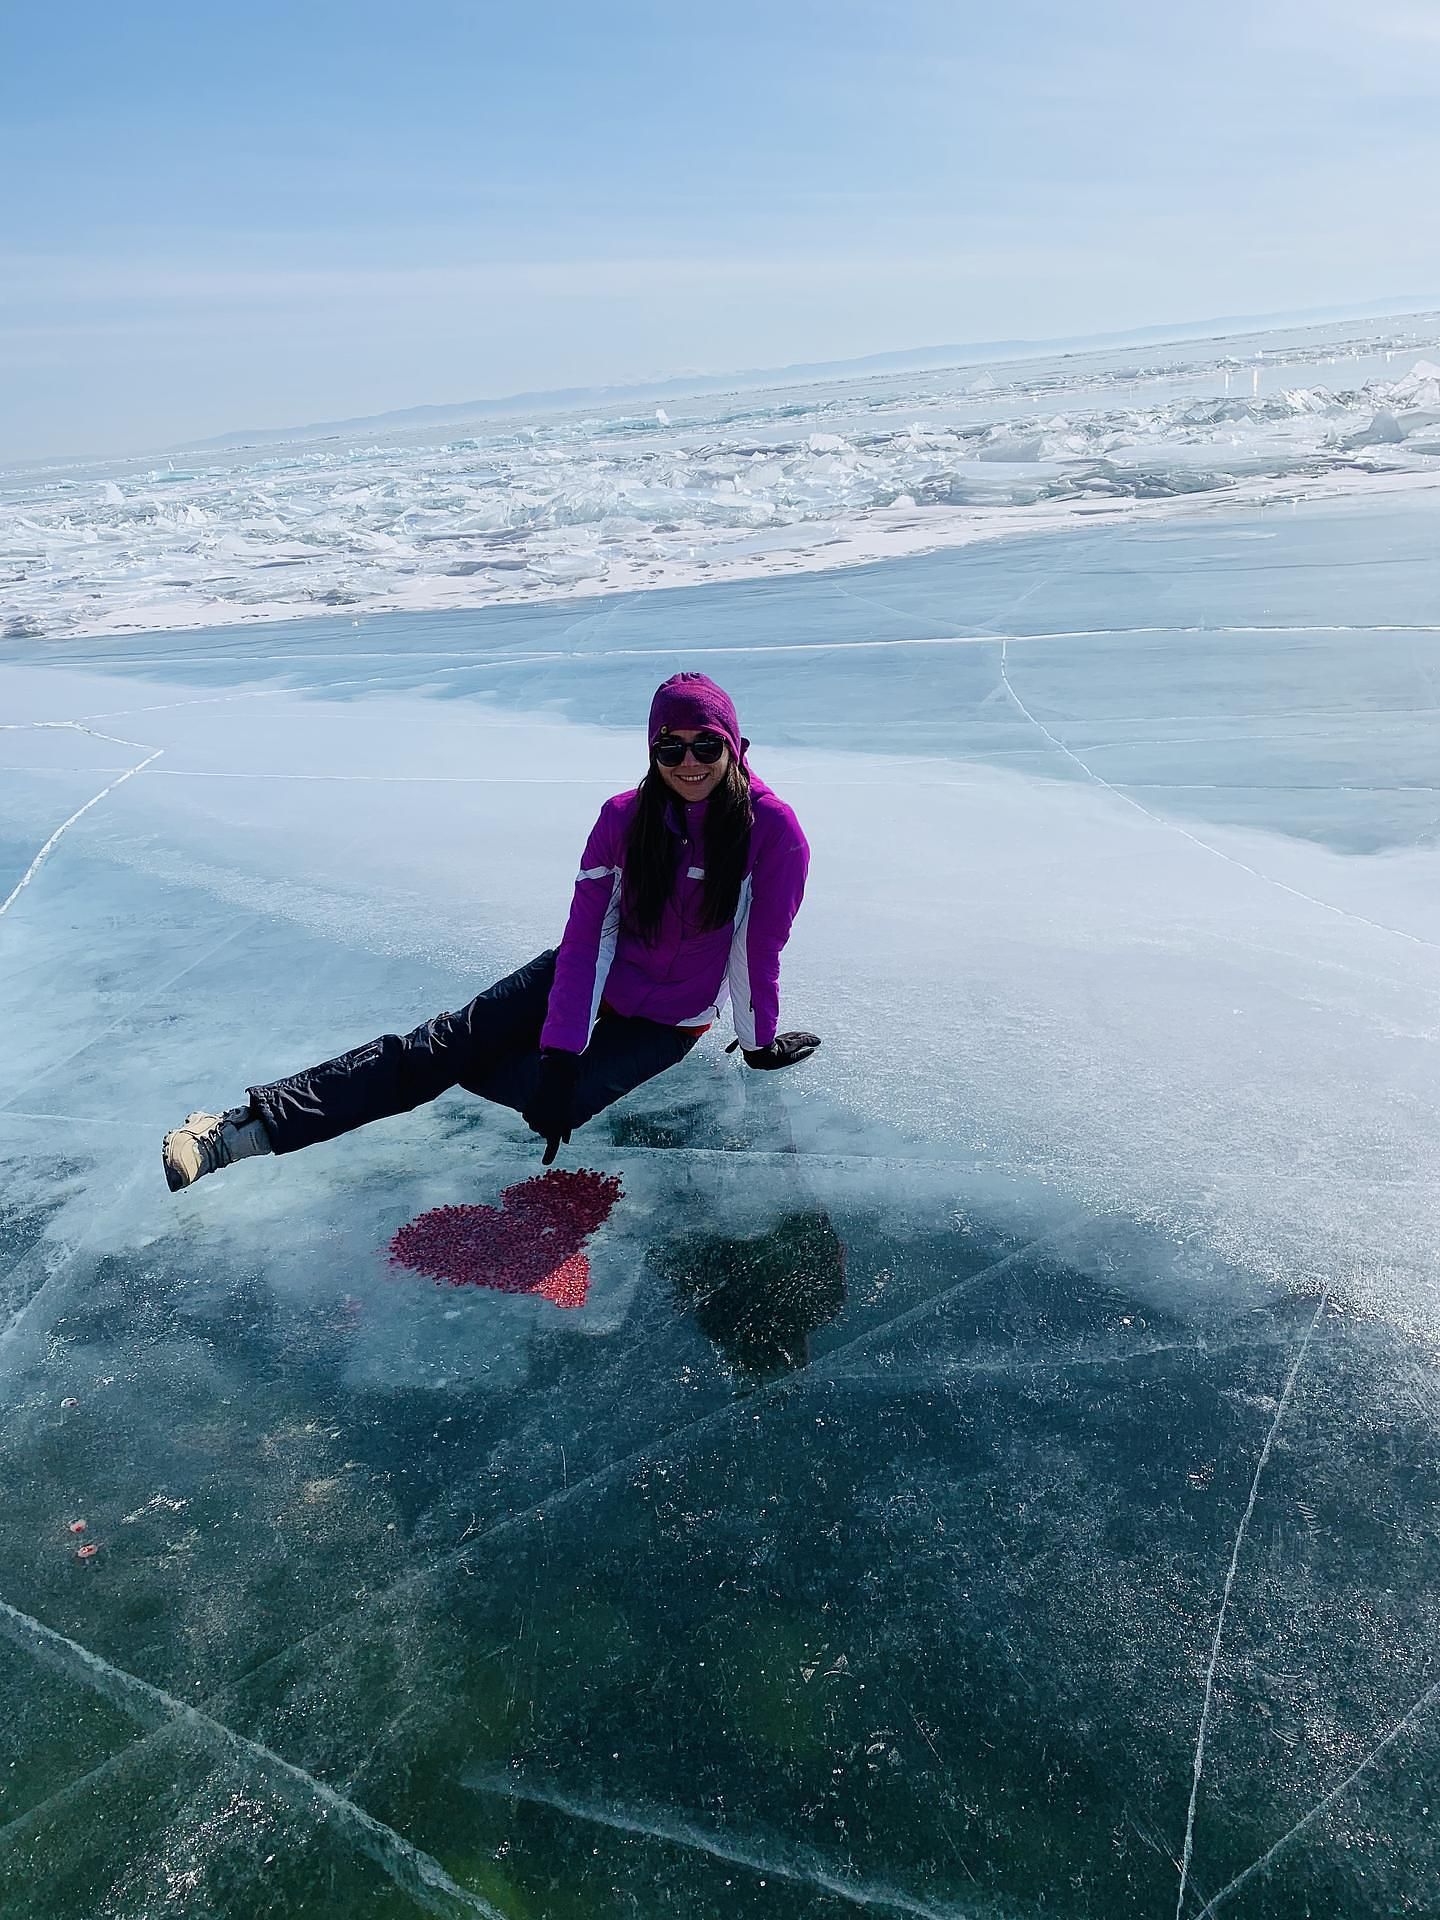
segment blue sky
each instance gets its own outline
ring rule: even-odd
[[[1440,293],[1440,0],[1089,0],[765,0],[505,4],[371,0],[42,6],[11,0],[0,47],[0,456],[146,449],[192,436],[547,387],[833,358],[943,342],[1095,332],[1167,321]]]

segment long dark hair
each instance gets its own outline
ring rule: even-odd
[[[666,823],[670,806],[680,804],[653,763],[638,788],[638,803],[630,825],[625,850],[621,909],[626,926],[649,945],[657,938],[664,909],[673,892],[680,849],[678,839]],[[731,752],[723,777],[709,796],[704,831],[704,880],[700,926],[706,930],[719,929],[734,918],[748,860],[753,814],[749,774]]]

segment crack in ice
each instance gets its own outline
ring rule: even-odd
[[[1182,636],[1205,637],[1326,634],[1345,635],[1396,633],[1440,636],[1440,623],[1344,624],[1309,622],[1290,624],[1152,625],[1049,630],[1022,634],[1006,634],[990,629],[956,634],[857,640],[706,645],[696,642],[687,646],[688,654],[723,657],[816,652],[875,651],[908,647],[941,647],[1095,639]],[[434,672],[462,672],[482,668],[518,667],[560,663],[572,665],[591,659],[666,659],[674,649],[662,647],[554,650],[462,653],[454,649],[357,650],[353,652],[271,655],[149,655],[105,658],[107,669],[152,669],[158,666],[292,666],[296,663],[347,665],[359,660],[382,660],[400,666],[432,660],[455,660],[462,664]],[[110,718],[129,712],[159,711],[159,707],[111,710]],[[275,691],[314,691],[318,688],[294,688]],[[1033,591],[1054,578],[1048,574]]]
[[[140,1678],[0,1599],[0,1631],[29,1654],[114,1703],[143,1723],[184,1724],[228,1757],[243,1759],[294,1805],[297,1799],[332,1819],[339,1830],[413,1900],[444,1920],[463,1914],[480,1916],[482,1920],[504,1920],[496,1908],[451,1879],[439,1862],[321,1780],[197,1708]]]
[[[1065,1372],[1073,1369],[1119,1367],[1157,1356],[1194,1354],[1205,1358],[1221,1357],[1234,1352],[1254,1352],[1257,1343],[1248,1340],[1213,1344],[1202,1341],[1152,1344],[1106,1354],[1069,1353],[1033,1360],[1021,1359],[954,1361],[927,1369],[862,1372],[845,1371],[841,1377],[847,1386],[871,1386],[911,1390],[927,1390],[942,1386],[949,1380],[966,1381],[976,1376],[1013,1377]],[[807,1369],[794,1379],[797,1391],[811,1369]]]
[[[1211,1897],[1196,1915],[1196,1920],[1204,1920],[1244,1884],[1267,1867],[1286,1846],[1341,1797],[1348,1789],[1430,1704],[1440,1698],[1440,1680],[1428,1688],[1343,1779],[1319,1801],[1260,1857]]]
[[[57,827],[35,855],[22,877],[0,905],[0,917],[7,912],[40,871],[65,833],[87,813],[127,781],[143,771],[162,755],[164,749],[156,749],[142,761],[131,767],[81,806]]]
[[[434,1555],[378,1592],[365,1595],[355,1608],[333,1616],[226,1684],[231,1687],[252,1682],[257,1676],[366,1607],[380,1606],[451,1565],[463,1564],[467,1555],[478,1547],[539,1518],[543,1519],[650,1460],[660,1451],[741,1414],[754,1416],[757,1405],[785,1393],[803,1391],[810,1377],[839,1356],[916,1317],[1009,1268],[1075,1225],[1078,1215],[925,1300],[836,1347],[800,1375],[771,1381],[743,1400],[729,1400],[653,1438],[571,1484],[548,1492],[524,1508],[478,1530],[467,1530],[460,1543]]]
[[[1236,1534],[1222,1592],[1208,1668],[1192,1770],[1192,1780],[1181,1859],[1176,1920],[1182,1920],[1193,1849],[1195,1823],[1214,1686],[1225,1623],[1243,1544],[1257,1500],[1261,1481],[1311,1339],[1329,1302],[1328,1287],[1321,1295],[1314,1314],[1296,1352],[1277,1405],[1275,1415],[1258,1458],[1248,1498]]]
[[[1150,810],[1123,788],[1105,779],[1038,719],[1020,698],[1008,675],[1008,640],[1002,643],[1000,668],[1003,685],[1020,713],[1060,752],[1073,762],[1088,779],[1162,829],[1175,833],[1208,854],[1231,865],[1274,888],[1340,918],[1434,951],[1440,943],[1340,907],[1280,880],[1199,837],[1180,824]]]
[[[790,1862],[765,1859],[692,1822],[651,1809],[593,1805],[556,1791],[531,1787],[505,1778],[479,1777],[464,1781],[472,1790],[551,1809],[570,1818],[687,1848],[759,1875],[816,1889],[859,1907],[913,1916],[918,1920],[966,1920],[977,1911],[972,1907],[932,1904],[893,1886],[843,1878],[816,1855]]]
[[[0,1116],[11,1111],[15,1100],[23,1098],[56,1072],[80,1057],[197,968],[204,965],[228,945],[257,925],[259,915],[252,915],[246,919],[139,998],[131,1001],[117,1018],[90,1036],[77,1048],[49,1065],[19,1088],[9,1099],[0,1103]]]

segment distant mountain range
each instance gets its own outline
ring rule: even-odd
[[[328,437],[359,431],[390,432],[433,423],[655,401],[730,390],[749,390],[896,372],[990,364],[1057,354],[1166,344],[1365,319],[1380,319],[1440,311],[1440,300],[1400,297],[1365,304],[1285,313],[1218,317],[1103,334],[1040,339],[1013,339],[900,350],[837,361],[824,361],[713,374],[695,372],[624,384],[568,388],[419,406],[333,421],[235,432],[184,445],[190,452]]]

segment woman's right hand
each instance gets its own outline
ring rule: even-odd
[[[541,1165],[549,1166],[554,1160],[561,1144],[569,1144],[573,1122],[573,1096],[578,1075],[579,1055],[556,1047],[541,1050],[539,1073],[535,1090],[522,1113],[523,1120],[547,1143]]]

